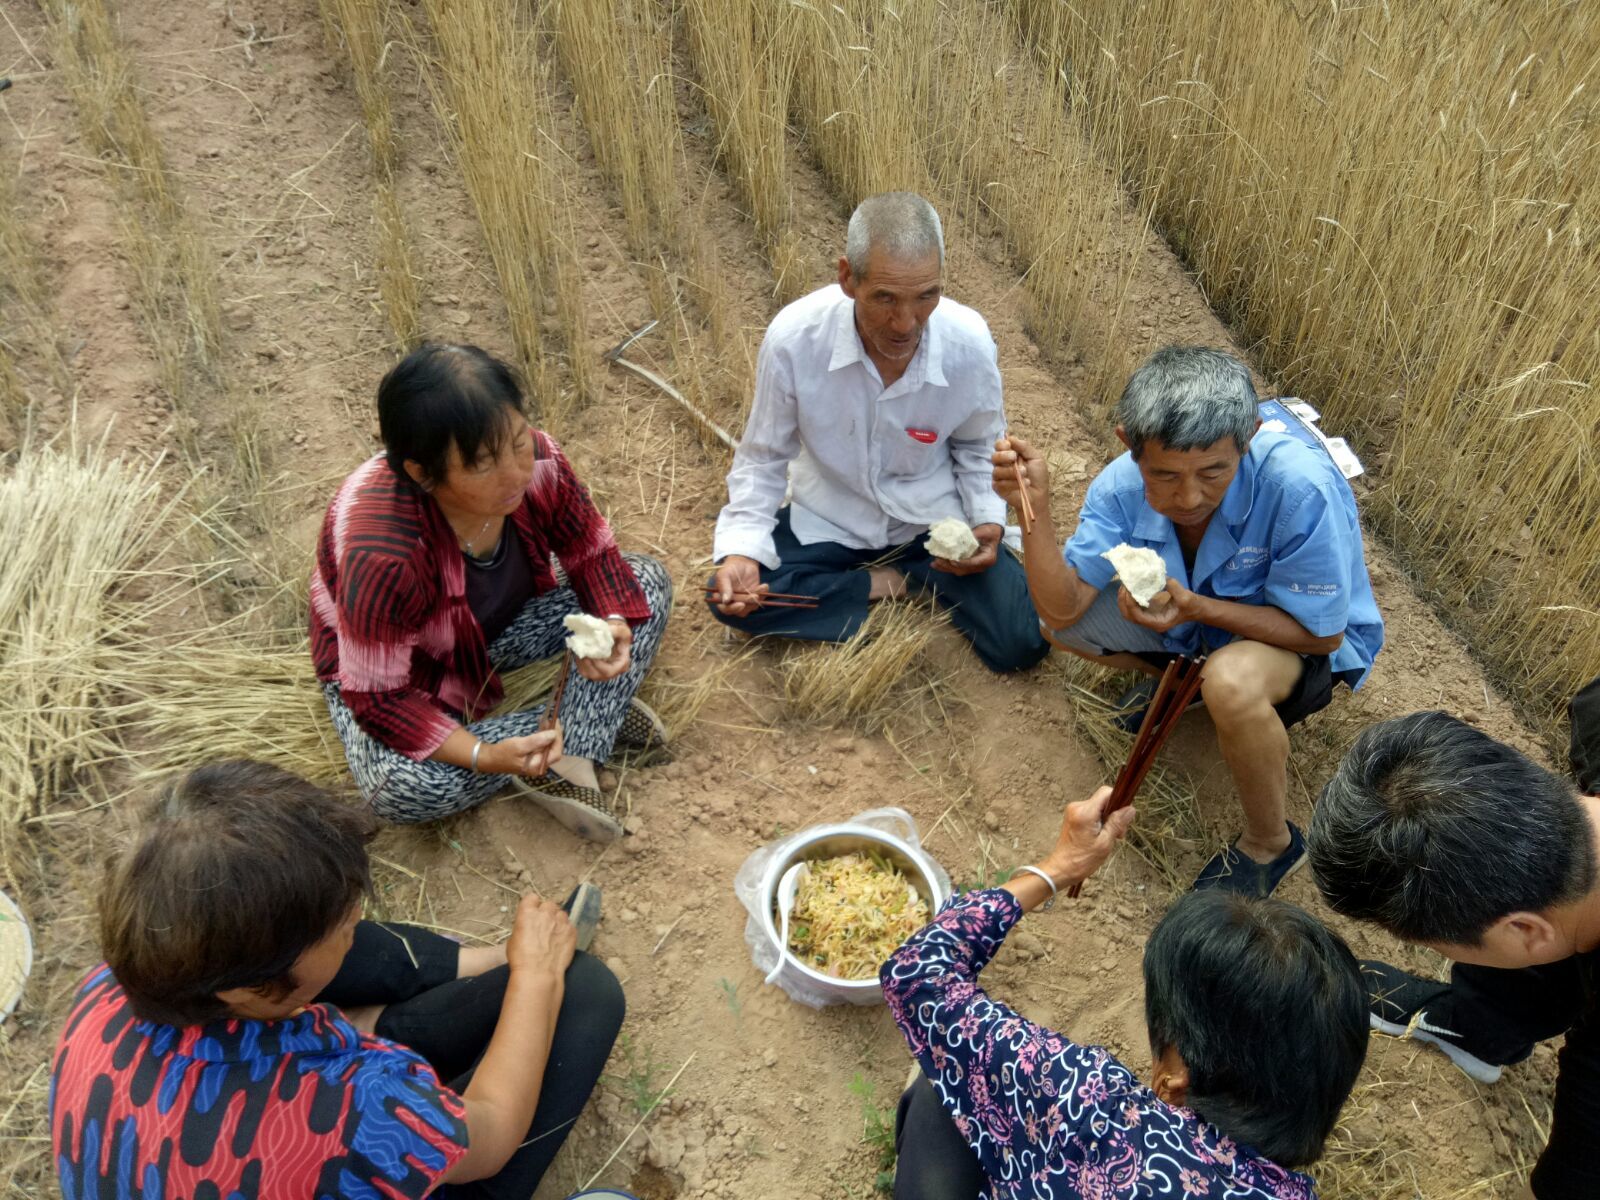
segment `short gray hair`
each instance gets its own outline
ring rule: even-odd
[[[1181,450],[1204,448],[1229,435],[1243,454],[1257,426],[1257,396],[1246,364],[1226,352],[1195,346],[1169,346],[1156,351],[1132,374],[1116,406],[1116,417],[1137,460],[1147,441],[1155,440],[1168,449]]]
[[[845,254],[853,277],[858,280],[864,276],[872,249],[879,249],[895,260],[921,259],[933,253],[937,254],[941,270],[945,261],[941,220],[930,202],[918,194],[910,192],[889,192],[868,197],[857,206],[848,221]]]

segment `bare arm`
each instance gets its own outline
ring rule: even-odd
[[[576,933],[565,913],[556,905],[531,894],[521,900],[507,953],[511,970],[504,1001],[493,1036],[463,1096],[469,1137],[468,1151],[443,1177],[442,1182],[459,1183],[488,1178],[500,1172],[527,1136],[540,1095],[564,992],[564,975],[575,951]]]
[[[561,729],[558,721],[556,729],[505,739],[499,742],[484,741],[478,755],[476,771],[486,774],[507,774],[538,778],[546,774],[552,764],[562,757]],[[472,753],[479,738],[464,726],[457,726],[428,758],[466,769],[473,769]]]
[[[1023,563],[1033,604],[1042,622],[1051,630],[1067,628],[1082,618],[1098,595],[1098,590],[1082,581],[1063,557],[1050,511],[1048,469],[1044,454],[1020,439],[1003,437],[995,443],[993,483],[995,491],[1014,508],[1019,506],[1021,488],[1015,476],[1015,464],[1020,462],[1036,518],[1031,531],[1022,533]]]
[[[1343,643],[1344,633],[1325,636],[1313,635],[1287,612],[1270,605],[1252,605],[1200,596],[1199,615],[1195,619],[1206,625],[1231,632],[1242,638],[1275,646],[1301,654],[1324,655],[1333,653]]]
[[[1193,621],[1232,633],[1241,638],[1308,655],[1330,654],[1342,644],[1344,633],[1322,636],[1314,635],[1288,613],[1274,606],[1245,604],[1201,595],[1182,586],[1174,579],[1169,578],[1166,589],[1152,598],[1148,607],[1141,609],[1124,588],[1118,590],[1119,609],[1128,620],[1158,632],[1165,632],[1177,625]]]

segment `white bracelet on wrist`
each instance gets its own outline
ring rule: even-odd
[[[1053,905],[1057,897],[1057,886],[1048,873],[1034,866],[1018,866],[1013,873],[1013,877],[1018,874],[1025,873],[1032,874],[1043,880],[1050,889],[1050,898],[1038,907],[1042,911],[1050,909]]]
[[[479,755],[485,743],[480,739],[476,741],[471,753],[470,762],[471,769],[473,773],[479,773]]]

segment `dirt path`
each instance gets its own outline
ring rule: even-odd
[[[909,1063],[883,1009],[805,1010],[762,984],[750,964],[731,880],[741,860],[776,833],[893,802],[915,815],[935,856],[962,882],[1027,861],[1051,843],[1063,802],[1088,792],[1107,772],[1080,733],[1055,663],[1017,680],[988,676],[953,634],[941,633],[886,736],[803,728],[785,718],[773,653],[761,652],[736,670],[682,739],[675,763],[621,781],[641,834],[604,852],[577,841],[532,808],[503,799],[438,828],[387,832],[379,844],[382,911],[477,938],[503,935],[514,891],[530,885],[557,896],[582,877],[604,886],[608,916],[597,947],[625,982],[631,1016],[611,1078],[539,1196],[558,1198],[590,1178],[640,1119],[639,1102],[687,1064],[672,1094],[602,1176],[651,1197],[837,1197],[869,1195],[877,1156],[863,1144],[862,1084],[891,1107]],[[228,379],[265,406],[265,448],[284,511],[272,543],[304,552],[333,483],[373,449],[370,394],[391,353],[373,274],[370,174],[355,96],[323,41],[314,0],[188,5],[132,0],[121,7],[123,33],[141,69],[145,103],[220,268]],[[112,187],[78,146],[70,107],[45,73],[7,93],[0,142],[41,245],[77,387],[80,421],[138,454],[158,451],[169,415],[129,295]],[[1347,1165],[1380,1144],[1394,1156],[1386,1176],[1426,1197],[1454,1196],[1509,1169],[1539,1145],[1528,1112],[1546,1114],[1553,1056],[1545,1048],[1489,1091],[1401,1045],[1377,1043],[1352,1115]],[[1172,893],[1150,865],[1124,853],[1076,907],[1030,922],[984,979],[1027,1015],[1145,1063],[1138,961],[1145,933]],[[562,436],[629,547],[661,554],[685,583],[704,571],[723,471],[671,404],[622,374],[610,374],[603,398]],[[1331,757],[1362,723],[1421,707],[1446,707],[1529,749],[1538,746],[1381,551],[1373,550],[1374,582],[1391,637],[1368,686],[1296,732],[1294,806],[1301,819]],[[1107,414],[1087,410],[1094,363],[1052,364],[1030,338],[1017,269],[992,235],[951,229],[951,294],[985,314],[998,340],[1012,426],[1051,448],[1063,486],[1054,503],[1063,527],[1107,452]],[[423,274],[425,329],[507,352],[504,317],[474,218],[425,90],[412,84],[395,96],[404,152],[399,189]],[[36,1138],[44,1058],[73,982],[95,956],[87,930],[97,856],[113,845],[127,815],[106,810],[51,846],[53,886],[32,900],[44,953],[5,1053],[27,1101],[3,1131]],[[566,151],[594,354],[649,317],[648,292],[626,253],[623,223],[564,99],[554,132]],[[1160,240],[1148,236],[1125,312],[1123,338],[1137,350],[1174,340],[1227,344],[1227,334]],[[702,138],[688,137],[688,165],[752,346],[772,312],[769,275]],[[1210,841],[1175,848],[1181,869],[1192,874],[1234,822],[1234,802],[1207,720],[1188,720],[1168,756],[1193,779]],[[798,143],[791,155],[797,226],[825,283],[842,239],[842,212]],[[740,651],[696,604],[682,597],[659,671],[687,681]],[[39,1145],[22,1142],[10,1195],[44,1195]],[[11,18],[37,56],[48,57],[36,12]],[[27,61],[13,31],[0,26],[0,65]],[[1394,955],[1387,941],[1347,929],[1359,950]],[[1318,908],[1304,873],[1286,887],[1288,898]],[[69,398],[48,400],[45,425],[63,428]],[[205,447],[220,463],[231,448],[214,438]],[[1509,1180],[1474,1194],[1512,1194]]]

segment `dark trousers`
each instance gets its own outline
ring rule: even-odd
[[[1452,967],[1450,990],[1427,1006],[1427,1023],[1453,1031],[1480,1057],[1492,1063],[1513,1063],[1528,1057],[1536,1043],[1565,1034],[1567,1038],[1558,1058],[1558,1073],[1549,1140],[1529,1179],[1537,1200],[1576,1200],[1594,1197],[1593,1147],[1600,1142],[1600,950],[1549,964],[1520,970],[1504,970],[1461,964]]]
[[[711,609],[719,621],[750,634],[834,642],[846,640],[857,631],[869,615],[869,566],[890,566],[904,573],[910,591],[929,594],[950,611],[952,623],[967,637],[981,660],[994,672],[1007,672],[1031,668],[1049,652],[1041,633],[1020,562],[1002,548],[996,564],[977,575],[959,576],[936,570],[921,538],[891,549],[860,550],[826,542],[802,545],[792,533],[789,507],[780,508],[773,537],[780,564],[777,570],[761,569],[761,578],[773,591],[818,597],[816,609],[764,608],[743,617],[729,617]]]
[[[898,1156],[893,1195],[895,1200],[976,1200],[985,1190],[986,1180],[976,1155],[957,1129],[927,1077],[920,1074],[901,1096],[896,1117],[896,1148]]]
[[[345,1007],[386,1004],[374,1032],[421,1054],[454,1092],[464,1092],[497,1024],[509,975],[506,965],[468,979],[456,979],[458,945],[449,939],[415,926],[361,921],[342,967],[317,1000]],[[578,951],[565,975],[565,991],[544,1076],[539,1082],[540,1095],[528,1138],[496,1176],[466,1184],[448,1185],[430,1194],[460,1200],[529,1200],[591,1095],[620,1029],[625,1010],[620,983],[599,960]]]

